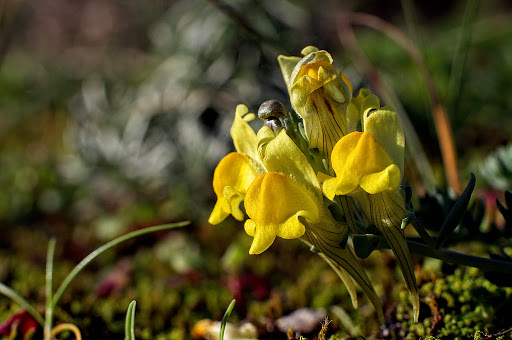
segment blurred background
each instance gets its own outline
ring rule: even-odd
[[[354,12],[365,12],[393,24],[420,50],[451,122],[463,182],[475,171],[482,198],[512,188],[512,94],[512,4],[508,1],[396,1],[180,0],[176,1],[104,0],[0,0],[0,251],[0,280],[43,305],[44,260],[48,238],[57,236],[57,282],[88,253],[111,238],[141,227],[182,220],[193,221],[185,230],[149,236],[121,247],[103,258],[79,278],[63,301],[57,319],[77,323],[86,337],[123,339],[124,314],[131,298],[139,301],[140,338],[187,336],[197,319],[220,318],[232,297],[239,298],[233,318],[243,319],[255,315],[278,316],[302,306],[326,306],[348,296],[328,267],[308,254],[298,242],[277,242],[266,254],[254,258],[247,255],[250,239],[243,231],[242,225],[231,220],[213,228],[206,221],[216,200],[211,185],[213,170],[220,159],[233,149],[229,132],[236,105],[243,102],[254,113],[264,100],[277,99],[291,107],[276,59],[279,54],[298,55],[304,46],[313,45],[330,52],[357,89],[367,86],[378,93],[372,74],[368,74],[342,35]],[[406,51],[384,31],[367,28],[364,22],[353,22],[357,46],[367,57],[410,120],[429,168],[419,170],[414,156],[409,156],[407,178],[417,192],[425,193],[423,170],[441,191],[447,188],[428,92],[419,68]],[[18,308],[4,297],[0,301],[1,322]],[[296,273],[285,261],[304,263],[305,272]],[[320,283],[337,288],[320,293],[312,288]],[[301,287],[304,296],[288,292],[289,287]]]

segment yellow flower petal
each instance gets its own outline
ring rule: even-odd
[[[247,190],[252,182],[256,177],[257,173],[248,158],[241,153],[233,152],[224,157],[219,163],[214,172],[213,185],[214,190],[217,196],[217,202],[209,218],[209,223],[213,224],[217,224],[221,222],[231,213],[237,220],[242,220],[244,215],[239,206],[244,197]]]
[[[356,97],[353,97],[351,101],[347,107],[347,131],[348,133],[356,131],[359,126],[362,122],[362,118],[365,113],[372,109],[376,109],[380,108],[380,101],[378,97],[374,95],[367,89],[362,88]]]
[[[271,129],[267,127],[263,127],[258,133],[259,146],[259,151],[260,157],[266,169],[270,172],[278,172],[290,177],[311,191],[312,194],[316,196],[322,206],[322,194],[320,184],[315,173],[305,156],[302,152],[288,135],[285,130],[280,131],[277,136],[273,133]]]
[[[383,170],[379,172],[372,173],[368,175],[362,177],[359,184],[363,190],[370,194],[376,194],[388,190],[398,189],[401,181],[399,168],[395,164],[391,164]]]
[[[272,243],[276,236],[288,239],[298,238],[304,234],[305,230],[304,226],[301,221],[300,217],[313,221],[317,220],[319,213],[316,198],[311,192],[293,180],[282,174],[270,172],[258,176],[253,182],[249,188],[245,197],[244,205],[250,220],[246,221],[245,229],[248,234],[254,237],[253,243],[250,250],[250,254],[258,254],[266,250]]]
[[[381,145],[377,143],[371,134],[367,132],[354,132],[342,137],[333,149],[332,160],[333,167],[336,174],[336,178],[325,181],[323,188],[324,192],[328,198],[333,197],[333,192],[337,195],[343,195],[352,194],[360,187],[367,192],[373,194],[387,190],[397,190],[400,185],[401,178],[399,169],[393,163],[388,155]]]
[[[248,108],[244,105],[241,104],[236,107],[235,118],[231,130],[231,134],[236,151],[247,156],[256,170],[260,173],[264,173],[264,168],[259,158],[257,148],[258,143],[256,134],[248,123],[254,119],[255,115],[251,113],[248,113]]]
[[[294,68],[301,59],[300,57],[293,57],[280,55],[278,58],[278,62],[280,66],[283,77],[284,80],[288,90],[289,93],[291,85],[290,82],[290,78]]]
[[[380,109],[366,112],[364,116],[364,131],[371,133],[375,139],[384,149],[389,156],[393,163],[397,165],[401,173],[403,174],[403,169],[405,145],[405,137],[397,114],[395,110],[389,106],[386,106]]]

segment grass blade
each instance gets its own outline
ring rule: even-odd
[[[44,340],[51,340],[51,332],[53,321],[53,303],[52,305],[53,297],[53,268],[56,240],[53,238],[49,241],[47,253],[46,272],[46,284],[45,288],[46,292],[46,306],[45,310],[44,331]]]
[[[130,240],[150,233],[172,229],[183,227],[191,223],[187,221],[185,222],[181,222],[157,226],[145,228],[140,230],[135,231],[119,237],[96,249],[82,260],[67,276],[59,287],[54,296],[52,305],[54,308],[67,288],[73,280],[86,266],[100,255],[114,247],[122,243]]]
[[[443,224],[440,231],[439,231],[435,245],[437,249],[441,248],[450,235],[458,225],[463,215],[466,211],[473,191],[475,187],[476,179],[475,175],[471,172],[469,181],[464,191],[450,211]]]
[[[35,308],[16,292],[9,287],[0,282],[0,293],[9,298],[25,310],[43,327],[45,322],[41,315],[34,309]]]
[[[136,301],[134,300],[129,304],[126,316],[125,327],[125,340],[135,340],[134,326],[135,320],[135,315]]]
[[[223,340],[224,338],[224,334],[227,321],[235,305],[236,301],[237,300],[233,299],[227,309],[225,313],[221,322],[221,324],[219,336],[219,340]]]
[[[469,0],[466,5],[463,21],[459,38],[456,47],[452,62],[451,71],[449,82],[447,104],[448,112],[451,112],[453,116],[456,112],[457,103],[460,96],[461,88],[467,56],[470,48],[472,34],[473,24],[477,15],[480,2],[480,0]]]

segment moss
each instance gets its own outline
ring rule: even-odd
[[[397,294],[400,302],[396,307],[396,312],[392,318],[386,322],[386,329],[394,329],[394,334],[400,334],[400,330],[406,333],[404,338],[409,339],[423,338],[430,335],[440,340],[447,339],[481,339],[483,335],[491,332],[496,333],[510,327],[505,316],[512,306],[512,288],[499,287],[486,280],[478,270],[471,268],[457,268],[453,274],[439,277],[423,283],[420,288],[420,295],[422,302],[422,308],[419,323],[413,323],[409,314],[411,308],[407,294],[401,292]]]

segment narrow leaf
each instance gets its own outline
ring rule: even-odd
[[[45,320],[44,325],[44,340],[50,340],[51,336],[50,335],[53,324],[53,312],[54,308],[53,303],[53,274],[54,254],[55,250],[56,240],[52,238],[49,242],[48,247],[47,253],[46,272],[46,287],[45,285],[46,295]]]
[[[470,173],[470,179],[467,186],[462,194],[456,202],[446,218],[437,236],[436,245],[435,243],[436,249],[441,248],[450,235],[455,229],[458,225],[462,217],[466,211],[473,191],[475,187],[476,179],[475,175],[472,173]]]
[[[224,335],[225,329],[227,322],[228,319],[231,314],[237,300],[233,299],[227,309],[225,313],[221,322],[220,332],[219,336],[219,340],[223,340],[224,339]]]
[[[508,191],[505,191],[505,201],[507,205],[508,209],[512,209],[512,192]]]
[[[125,340],[135,340],[134,326],[135,322],[135,316],[136,302],[134,299],[129,305],[127,311],[125,325]]]
[[[100,255],[114,247],[122,243],[137,237],[145,235],[150,233],[172,229],[186,226],[191,223],[187,221],[185,222],[181,222],[145,228],[121,236],[96,249],[82,260],[68,275],[61,284],[55,294],[52,302],[53,308],[55,307],[64,292],[78,274],[90,263]]]
[[[506,221],[508,222],[511,220],[512,214],[511,210],[507,210],[501,203],[497,198],[496,200],[496,204],[498,209]]]
[[[44,320],[41,316],[29,302],[28,302],[15,291],[2,283],[0,283],[0,293],[9,298],[25,310],[43,327],[44,325]]]

